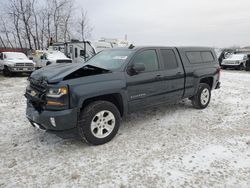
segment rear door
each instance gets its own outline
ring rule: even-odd
[[[134,111],[138,109],[157,104],[157,103],[161,103],[163,98],[164,98],[164,92],[163,88],[164,84],[163,80],[160,79],[161,69],[160,71],[159,58],[157,51],[157,49],[145,49],[138,51],[132,60],[133,61],[129,64],[132,65],[139,63],[144,64],[146,70],[135,75],[132,75],[126,74],[127,83],[127,87],[129,106],[129,111]]]
[[[164,81],[164,89],[166,100],[166,102],[173,102],[177,101],[181,99],[184,93],[185,77],[185,75],[181,61],[177,52],[175,48],[161,48],[159,49],[161,64],[162,62],[162,70],[161,75]]]

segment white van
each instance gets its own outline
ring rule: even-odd
[[[16,73],[30,73],[34,71],[35,69],[36,64],[31,60],[23,53],[17,52],[1,52],[0,55],[0,70],[3,71],[3,75],[6,76],[11,76]]]

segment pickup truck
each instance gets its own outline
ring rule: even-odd
[[[175,103],[181,99],[188,98],[192,101],[193,106],[198,109],[203,109],[207,107],[210,101],[211,95],[211,90],[220,88],[220,67],[213,48],[197,47],[130,47],[128,48],[123,48],[104,50],[84,63],[72,64],[61,64],[45,67],[34,72],[28,79],[29,83],[27,87],[25,95],[27,99],[27,104],[26,115],[31,124],[35,127],[57,133],[75,130],[81,138],[91,144],[96,145],[103,144],[111,140],[116,134],[119,128],[121,118],[127,114],[149,107],[156,106],[165,103]]]
[[[247,54],[234,54],[230,56],[222,61],[221,66],[222,69],[231,68],[233,68],[239,70],[244,70],[246,66],[246,62],[248,58],[247,59]]]
[[[16,73],[30,73],[34,71],[35,69],[36,64],[31,60],[23,53],[17,52],[1,52],[0,55],[0,71],[2,71],[4,76],[11,76]]]
[[[72,60],[64,55],[62,52],[58,51],[45,51],[47,52],[43,52],[42,55],[41,54],[38,60],[36,57],[37,67],[38,69],[43,67],[46,66],[53,64],[60,63],[72,63]]]

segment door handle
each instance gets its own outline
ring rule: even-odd
[[[183,73],[181,72],[177,72],[176,75],[181,75]]]
[[[158,80],[162,80],[162,75],[156,75],[155,79]]]

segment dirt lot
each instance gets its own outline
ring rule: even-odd
[[[189,101],[185,100],[176,105],[166,106],[147,110],[128,116],[123,122],[118,135],[110,143],[100,146],[90,146],[75,139],[62,139],[31,127],[25,117],[25,102],[24,93],[26,82],[26,77],[10,78],[0,78],[0,187],[80,187],[136,187],[246,187],[250,187],[250,74],[246,72],[224,71],[222,75],[222,89],[213,91],[211,103],[208,108],[204,110],[193,109]]]

